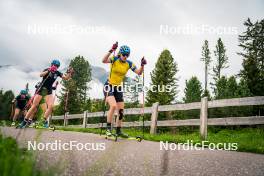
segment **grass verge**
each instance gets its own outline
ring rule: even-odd
[[[36,167],[36,163],[32,153],[24,149],[19,148],[15,140],[9,137],[4,139],[0,133],[0,175],[3,176],[30,176],[28,175],[36,176],[40,176],[55,175],[49,171],[45,171],[45,172],[40,170]]]

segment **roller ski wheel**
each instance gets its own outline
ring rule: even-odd
[[[137,136],[136,139],[139,143],[140,142],[142,141],[142,137],[141,136]]]
[[[117,142],[117,136],[113,134],[114,135],[109,136],[107,135],[106,134],[105,139],[115,140],[113,141]]]
[[[107,130],[105,135],[105,139],[110,139],[115,141],[116,143],[117,139],[117,135],[112,133],[110,130]]]
[[[143,141],[142,140],[142,137],[138,136],[136,137],[129,137],[125,139],[131,140],[135,140],[139,142]]]

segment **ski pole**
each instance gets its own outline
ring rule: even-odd
[[[54,93],[53,106],[54,104],[56,99],[56,95],[57,87],[59,83],[57,80],[54,87],[51,88],[56,91]],[[51,113],[49,118],[48,116],[48,122],[50,126],[50,120],[52,120],[53,114],[53,109],[52,107],[52,112]]]
[[[144,105],[145,107],[144,103],[145,105],[145,100],[144,87],[144,68],[143,70],[142,76],[143,78],[143,90],[142,95],[143,99],[142,106],[142,114],[143,122],[142,129],[143,137],[142,137],[144,140]]]
[[[100,136],[102,133],[103,125],[103,121],[105,117],[106,109],[106,104],[107,106],[106,99],[107,95],[108,97],[108,92],[106,92],[106,95],[104,97],[104,102],[103,111],[103,115],[101,119],[101,123]],[[115,57],[115,54],[116,48],[113,52],[113,56]],[[111,78],[112,67],[111,68],[110,72],[110,76]],[[118,46],[118,43],[117,40],[115,44]]]
[[[67,91],[64,96],[65,96],[64,99],[65,103],[64,104],[64,126],[65,126],[67,125],[66,120],[66,114],[68,110],[68,101],[69,97],[70,87],[68,87],[70,86],[66,87],[66,91]],[[73,68],[69,66],[66,72],[67,74],[71,74],[71,78],[72,77],[74,73],[74,69]]]
[[[68,106],[67,108],[68,104],[68,97],[69,91],[68,89],[65,95],[65,99],[64,102],[65,100],[64,109],[64,126],[68,125],[66,123],[66,114],[68,110]]]
[[[51,71],[46,78],[42,81],[41,82],[40,84],[36,89],[34,93],[34,94],[27,103],[23,110],[23,111],[27,109],[28,109],[28,108],[33,102],[34,98],[39,92],[48,78],[51,76]]]
[[[15,105],[15,101],[14,99],[11,103],[11,107],[10,120],[13,121],[14,114],[15,108],[14,109]]]
[[[101,119],[101,125],[100,136],[102,133],[103,125],[103,121],[105,117],[106,109],[106,97],[108,96],[108,92],[107,92],[104,98],[104,102],[103,111],[103,115]]]

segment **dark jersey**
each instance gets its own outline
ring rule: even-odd
[[[16,99],[16,103],[17,107],[21,107],[21,108],[25,107],[25,106],[29,100],[31,98],[27,95],[23,96],[19,95],[14,99]]]
[[[44,82],[43,87],[47,88],[48,90],[52,90],[52,86],[54,82],[55,82],[58,77],[62,77],[63,74],[61,72],[57,71],[53,73],[51,73],[51,72],[45,76],[44,76],[42,81],[43,81],[47,78],[48,79]],[[43,72],[48,70],[48,68],[46,69],[44,69]]]

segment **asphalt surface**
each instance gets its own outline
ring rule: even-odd
[[[139,142],[132,140],[119,139],[117,143],[111,140],[107,140],[102,136],[94,134],[76,132],[62,131],[54,131],[30,129],[16,129],[9,127],[1,127],[1,133],[6,137],[10,136],[16,139],[20,147],[28,148],[28,140],[34,145],[34,140],[41,147],[33,153],[37,161],[37,166],[43,169],[51,170],[59,175],[122,175],[130,176],[155,175],[215,175],[219,176],[234,175],[255,175],[264,176],[264,155],[258,154],[239,152],[229,151],[211,150],[207,149],[203,150],[160,150],[160,142],[145,141]],[[70,150],[65,150],[61,149],[53,150],[54,148],[49,147],[48,150],[43,150],[43,146],[48,143],[53,143],[56,141],[61,144],[69,144],[72,140],[74,144],[81,143],[79,149],[86,144],[90,150],[79,150],[75,147]]]

